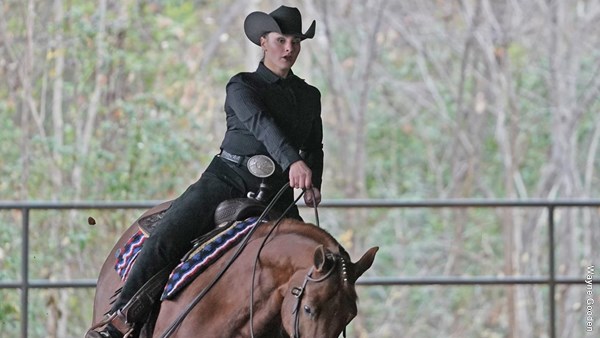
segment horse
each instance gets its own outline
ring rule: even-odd
[[[345,249],[326,231],[314,225],[291,219],[285,219],[280,222],[263,222],[258,225],[241,253],[235,260],[231,261],[237,247],[232,248],[205,270],[172,299],[161,301],[153,328],[141,330],[139,338],[162,337],[184,338],[199,337],[211,338],[244,337],[292,337],[333,338],[338,337],[357,314],[357,296],[354,283],[373,263],[378,247],[367,250],[357,262],[353,263]],[[170,202],[166,202],[147,211],[124,232],[109,254],[100,271],[94,300],[93,323],[99,322],[110,307],[110,299],[123,283],[114,269],[115,254],[138,229],[140,219],[167,209]],[[202,291],[204,295],[194,306],[190,306]],[[221,275],[207,292],[204,288]]]

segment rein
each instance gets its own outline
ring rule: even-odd
[[[249,312],[250,320],[250,332],[251,338],[254,338],[253,321],[253,315],[254,293],[255,277],[257,269],[258,262],[260,254],[266,243],[268,239],[276,228],[280,223],[284,216],[297,202],[301,198],[304,193],[304,190],[286,209],[274,224],[263,240],[256,254],[251,282],[250,297],[250,307],[249,305],[250,313]],[[279,191],[282,192],[288,187],[287,184]],[[275,200],[279,198],[277,195],[274,199]]]
[[[342,260],[342,270],[345,276],[346,272],[346,265],[344,259],[340,256],[330,255],[336,263],[332,267],[326,274],[319,278],[312,278],[312,274],[314,271],[314,265],[308,272],[301,287],[294,287],[290,292],[297,298],[292,313],[294,316],[294,329],[293,338],[300,338],[299,327],[299,309],[304,291],[308,282],[313,282],[318,283],[323,281],[330,277],[336,267],[338,260]],[[295,205],[305,192],[304,190],[276,221],[271,229],[264,239],[259,248],[255,259],[251,283],[250,298],[250,332],[251,338],[254,338],[253,321],[254,288],[255,277],[257,268],[258,260],[261,252],[268,239],[276,228],[280,223],[283,217],[293,205]],[[313,203],[316,224],[320,229],[320,225],[317,204]],[[343,337],[346,338],[346,328],[343,329]],[[346,276],[343,281],[347,281]]]
[[[238,257],[246,246],[250,238],[263,220],[268,214],[285,191],[289,188],[289,184],[285,183],[267,206],[256,222],[257,226],[253,227],[246,235],[228,262],[209,284],[208,286],[204,288],[180,314],[160,337],[165,338],[170,337],[191,311],[208,292],[220,279]],[[259,256],[268,239],[290,209],[294,206],[304,193],[304,190],[286,209],[274,224],[270,231],[265,237],[257,253],[255,260],[251,284],[250,305],[250,333],[252,338],[254,338],[253,323],[253,310],[254,284]],[[313,279],[311,276],[314,266],[308,273],[301,289],[293,288],[300,290],[297,299],[296,307],[300,306],[300,299],[304,291],[305,286],[309,281],[316,282],[322,281],[329,277],[335,268],[335,264],[327,274],[318,279]],[[296,316],[295,319],[295,334],[294,338],[299,338],[299,318],[297,309],[295,309]],[[316,203],[313,203],[317,226],[320,227],[317,207]],[[344,337],[346,337],[346,333],[344,328]]]
[[[204,288],[180,314],[160,337],[165,338],[170,337],[178,326],[182,323],[185,318],[198,303],[220,279],[238,257],[246,246],[254,232],[258,227],[274,206],[277,201],[289,186],[287,182],[278,192],[267,206],[256,222],[257,226],[253,227],[246,235],[235,252],[223,268],[208,285],[208,286]],[[276,223],[276,225],[279,223],[285,214],[297,200],[289,206]]]

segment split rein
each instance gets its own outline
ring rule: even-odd
[[[294,317],[294,330],[292,338],[300,338],[300,330],[299,326],[300,322],[300,316],[299,316],[302,297],[304,294],[308,282],[318,283],[324,281],[330,277],[336,268],[338,261],[341,261],[342,265],[342,272],[344,275],[344,281],[347,281],[346,272],[346,263],[343,257],[339,255],[327,254],[327,257],[332,258],[335,263],[324,275],[318,278],[313,278],[314,266],[308,272],[301,287],[293,287],[291,292],[296,298],[292,314]],[[250,295],[250,330],[251,338],[254,338],[253,321],[254,287],[255,277],[259,256],[265,244],[272,233],[279,224],[283,217],[293,205],[295,205],[305,192],[304,190],[285,211],[279,219],[275,223],[269,232],[265,237],[257,253],[254,264]],[[317,205],[313,199],[313,206],[315,215],[316,225],[320,227]],[[343,337],[346,338],[346,329],[344,326]],[[279,194],[272,200],[275,201],[279,198]],[[283,187],[280,192],[284,190]]]
[[[221,271],[215,277],[191,302],[180,314],[160,337],[167,338],[171,336],[191,311],[208,292],[220,279],[238,257],[246,246],[254,232],[273,208],[275,204],[281,197],[286,190],[291,187],[286,182],[281,188],[268,205],[256,221],[257,226],[253,227],[244,238],[232,256]],[[251,285],[250,306],[250,329],[251,337],[254,338],[253,325],[253,307],[254,285],[256,269],[258,262],[259,255],[267,240],[286,214],[297,202],[301,198],[305,191],[303,191],[286,209],[277,220],[265,238],[258,251],[255,261]],[[313,202],[317,226],[320,227],[316,202]]]
[[[304,189],[300,195],[292,202],[277,220],[269,232],[265,237],[258,250],[255,259],[251,283],[250,298],[250,332],[251,338],[254,338],[253,317],[254,292],[255,278],[259,257],[261,252],[270,236],[280,223],[284,216],[297,202],[302,197],[305,192]],[[276,196],[272,200],[267,208],[268,210],[279,199],[281,195],[289,186],[286,183],[280,190]],[[317,204],[314,198],[314,191],[313,193],[313,204],[317,226],[320,227],[317,208]],[[299,300],[306,284],[308,280],[305,280],[300,296],[297,296],[297,306],[299,306]],[[333,270],[333,267],[328,273],[326,277],[321,280],[323,280],[330,275]],[[312,267],[307,276],[308,279],[313,270]],[[299,320],[298,314],[296,314],[295,322]],[[295,332],[299,331],[297,326],[295,323]],[[294,338],[299,337],[299,334],[295,334]],[[265,209],[264,215],[267,211]]]

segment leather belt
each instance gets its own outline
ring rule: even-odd
[[[251,158],[249,156],[241,155],[235,155],[228,152],[222,149],[219,155],[222,158],[235,163],[238,165],[242,166],[246,166],[249,158]]]

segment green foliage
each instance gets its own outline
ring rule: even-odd
[[[19,304],[17,292],[11,291],[0,291],[0,296],[3,300],[0,304],[0,329],[3,333],[3,335],[10,336],[18,336],[19,324],[19,311],[15,304]]]
[[[20,174],[23,168],[23,162],[21,158],[21,149],[19,146],[22,142],[22,136],[20,130],[15,125],[10,109],[0,100],[0,128],[3,132],[0,132],[0,144],[6,145],[2,147],[2,162],[12,164],[10,165],[0,165],[0,195],[3,196],[10,196],[10,194],[19,188]]]
[[[0,247],[0,280],[14,280],[18,278],[21,264],[20,254],[22,246],[20,233],[21,231],[21,219],[14,217],[7,212],[0,212],[0,229],[3,229],[0,233],[0,243],[2,244]]]
[[[585,94],[595,86],[598,63],[597,39],[592,35],[574,38],[554,26],[581,52],[549,55],[548,21],[534,13],[526,25],[509,22],[492,23],[470,11],[470,3],[457,7],[430,1],[386,3],[385,13],[375,26],[374,3],[315,2],[306,8],[328,8],[330,12],[306,14],[317,19],[317,36],[310,42],[313,54],[304,53],[294,71],[322,90],[326,158],[324,199],[348,198],[348,185],[365,186],[365,198],[414,199],[505,197],[518,187],[529,197],[535,197],[549,168],[553,147],[562,142],[573,146],[576,172],[568,173],[587,195],[598,196],[600,160],[595,147],[600,100]],[[222,108],[226,81],[235,73],[250,70],[244,62],[256,63],[240,30],[245,13],[228,13],[239,6],[235,1],[108,1],[104,27],[100,26],[98,1],[64,0],[65,18],[54,23],[54,2],[9,0],[2,2],[1,37],[12,43],[0,46],[0,200],[163,200],[175,197],[197,178],[217,150],[224,128]],[[381,209],[332,211],[323,216],[322,222],[353,254],[375,244],[381,247],[369,276],[499,275],[505,267],[507,235],[521,225],[524,239],[546,238],[539,226],[539,211],[509,220],[502,210],[413,209],[406,211]],[[399,327],[413,336],[497,337],[509,335],[506,306],[507,290],[501,288],[371,287],[360,288],[362,321],[356,336],[369,332],[378,337],[395,337]],[[92,211],[37,211],[31,214],[31,278],[93,278],[115,239],[142,211]],[[67,307],[70,324],[68,336],[78,336],[89,321],[91,291],[40,290],[33,294],[29,315],[32,337],[44,336],[46,319]],[[20,279],[20,212],[0,212],[0,281]],[[552,84],[553,57],[565,64],[580,57],[566,78],[568,90],[559,97],[579,109],[567,112],[580,114],[569,140],[555,133],[557,117]],[[0,331],[9,336],[18,336],[18,291],[1,291]],[[592,228],[591,243],[598,237],[594,213],[573,217],[573,234]],[[359,102],[364,93],[368,99],[363,126],[347,111]],[[349,163],[358,150],[365,151],[364,177],[356,177]],[[356,144],[354,131],[365,128],[365,144]],[[542,313],[546,305],[528,304],[525,312]],[[579,260],[585,249],[578,249],[576,259],[562,258],[566,267]],[[60,111],[54,108],[55,89],[61,91]],[[542,248],[538,257],[530,258],[538,264],[547,258]],[[60,75],[55,68],[62,57],[66,69]],[[89,215],[97,219],[97,226],[86,224]],[[366,93],[359,92],[364,80],[369,86]],[[486,304],[485,299],[500,299],[499,304]],[[35,16],[28,12],[28,3],[34,4]],[[426,328],[420,332],[410,332],[412,326]],[[556,196],[565,192],[557,184]],[[497,11],[494,5],[481,13]],[[34,21],[29,32],[27,17]],[[561,256],[570,251],[560,246]],[[589,220],[583,229],[580,220]],[[510,147],[510,163],[505,162]]]

